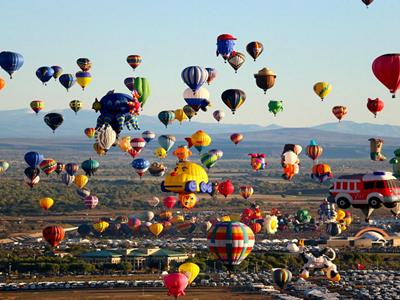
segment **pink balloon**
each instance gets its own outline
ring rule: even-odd
[[[176,297],[182,296],[186,295],[184,291],[188,284],[188,279],[184,274],[180,273],[170,273],[172,274],[164,275],[163,280],[165,285],[168,289],[168,295]]]

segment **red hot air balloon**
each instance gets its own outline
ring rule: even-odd
[[[261,224],[257,222],[252,222],[250,225],[250,227],[252,230],[254,234],[256,234],[260,232],[262,228]]]
[[[362,0],[362,2],[366,5],[367,9],[368,7],[374,0]]]
[[[385,86],[389,89],[390,93],[392,93],[392,97],[395,98],[395,93],[400,87],[400,53],[394,54],[386,54],[379,57],[374,60],[372,66],[372,70],[376,78]]]
[[[378,98],[374,99],[372,99],[368,98],[367,107],[370,112],[374,114],[375,118],[376,118],[378,112],[382,111],[384,107],[384,102]]]
[[[238,133],[235,133],[231,135],[230,138],[232,142],[236,145],[242,141],[244,137],[242,134]]]
[[[174,296],[176,300],[178,298],[177,297],[186,295],[184,291],[188,284],[188,278],[185,274],[181,273],[170,273],[172,274],[168,274],[163,277],[164,285],[167,287],[169,296]]]
[[[229,195],[234,193],[234,186],[230,180],[225,180],[227,181],[221,182],[218,186],[218,192],[223,195],[224,195],[225,198]]]
[[[332,112],[339,121],[340,122],[343,117],[347,114],[348,110],[345,106],[335,106],[332,108]]]
[[[45,228],[44,227],[42,234],[43,234],[43,238],[53,247],[58,246],[61,241],[63,240],[65,233],[63,227],[59,226],[49,226]]]
[[[39,165],[39,166],[46,175],[48,175],[56,171],[57,167],[57,163],[55,160],[51,159],[44,159]]]
[[[146,143],[145,139],[141,138],[132,138],[130,143],[133,150],[134,149],[136,152],[140,153],[143,148],[145,147]]]
[[[168,209],[172,209],[175,205],[177,202],[177,201],[176,197],[172,196],[169,196],[165,198],[164,197],[163,202],[164,206],[168,208]]]

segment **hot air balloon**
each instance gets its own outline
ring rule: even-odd
[[[362,2],[366,5],[367,9],[368,7],[374,0],[362,0]]]
[[[185,145],[181,145],[180,147],[179,145],[173,153],[173,155],[177,157],[180,162],[183,161],[187,161],[190,156],[192,155],[192,151]]]
[[[231,135],[230,138],[232,142],[236,145],[242,141],[244,137],[242,134],[238,133],[235,133]]]
[[[215,154],[205,153],[200,156],[201,163],[208,169],[208,170],[214,166],[218,160],[218,156]]]
[[[150,166],[150,162],[147,160],[142,158],[138,158],[133,160],[131,165],[135,171],[140,177],[141,178],[148,169]]]
[[[274,86],[276,78],[276,74],[270,69],[266,68],[262,68],[264,69],[259,70],[257,74],[254,74],[254,76],[256,80],[256,85],[260,88],[264,90],[264,94],[265,94],[267,90],[272,88]]]
[[[213,116],[215,120],[219,123],[225,116],[225,113],[224,112],[220,110],[217,110],[213,112]]]
[[[116,141],[116,137],[117,135],[116,133],[111,126],[103,125],[103,126],[97,129],[95,134],[96,142],[100,147],[106,151],[108,151],[111,147]]]
[[[167,152],[172,148],[175,143],[176,139],[175,136],[171,135],[161,135],[160,137],[159,135],[158,141],[161,147],[167,151]]]
[[[200,270],[199,266],[193,263],[189,262],[188,263],[184,263],[179,266],[178,271],[188,277],[188,285],[189,285],[195,280],[198,275],[200,271]]]
[[[385,86],[389,89],[390,93],[392,93],[392,97],[395,98],[395,93],[400,87],[400,56],[399,52],[394,54],[386,54],[379,57],[374,60],[372,66],[372,70],[376,78]]]
[[[5,87],[6,83],[4,79],[0,78],[0,90],[1,90]]]
[[[87,72],[91,70],[92,64],[92,62],[87,58],[78,58],[76,62],[78,66],[83,72]]]
[[[39,204],[40,208],[41,208],[46,211],[52,207],[54,203],[54,200],[52,198],[46,197],[45,198],[41,198],[39,201]]]
[[[93,138],[95,135],[96,129],[94,128],[86,128],[84,131],[85,135],[89,138]]]
[[[194,208],[198,201],[195,193],[179,193],[178,197],[181,204],[183,208],[190,209]]]
[[[138,231],[140,229],[141,223],[140,219],[134,216],[130,216],[128,219],[128,224],[129,228],[133,231]]]
[[[85,172],[86,175],[88,176],[92,176],[98,169],[100,165],[98,161],[90,158],[89,160],[86,160],[82,162],[81,167]]]
[[[177,230],[178,231],[183,234],[190,234],[194,232],[196,228],[196,224],[192,221],[185,221],[183,222],[177,223],[175,226]]]
[[[54,172],[57,168],[57,162],[53,159],[43,159],[39,165],[39,166],[43,172],[47,175],[48,175]]]
[[[216,78],[218,73],[217,73],[216,69],[207,67],[208,68],[205,68],[208,73],[208,76],[207,81],[208,85]]]
[[[156,135],[154,132],[147,130],[142,133],[142,137],[146,142],[147,143],[148,143],[154,139],[155,139]]]
[[[234,193],[234,186],[230,180],[225,180],[227,181],[221,182],[218,186],[218,192],[221,194],[226,198],[227,198],[227,196]]]
[[[189,105],[185,105],[183,108],[183,110],[189,119],[190,122],[191,118],[197,114],[195,110]]]
[[[124,79],[124,84],[132,93],[134,90],[134,86],[135,78],[133,77],[128,77]]]
[[[345,106],[335,106],[332,108],[332,112],[339,121],[339,123],[346,114],[347,114],[348,110]]]
[[[80,71],[75,74],[75,75],[77,83],[82,87],[82,91],[83,90],[89,85],[92,80],[92,77],[90,73],[89,72],[81,71]]]
[[[148,199],[147,201],[150,206],[155,207],[160,203],[160,201],[158,197],[153,196],[153,197]]]
[[[279,226],[279,222],[277,216],[273,215],[274,216],[267,216],[264,220],[264,227],[268,235],[269,234],[275,234],[278,230]]]
[[[65,185],[70,186],[74,183],[75,177],[74,175],[71,175],[67,173],[63,173],[61,176],[61,180]]]
[[[36,71],[36,75],[41,82],[42,82],[45,86],[47,82],[52,78],[54,74],[54,70],[50,67],[44,66],[45,67],[41,67]]]
[[[36,185],[39,183],[40,179],[39,175],[38,177],[37,175],[34,179],[26,178],[25,177],[25,182],[31,189]]]
[[[63,123],[64,119],[62,115],[58,113],[49,113],[44,116],[44,121],[53,131],[54,134],[55,132],[55,130]]]
[[[176,300],[179,296],[184,296],[185,294],[184,290],[188,285],[189,280],[187,276],[183,274],[179,273],[172,273],[163,276],[163,281],[168,290],[168,295],[170,296],[174,296]]]
[[[181,125],[182,123],[182,122],[188,119],[188,118],[184,111],[182,110],[184,109],[176,109],[174,113],[175,115],[175,119],[179,121],[180,123]]]
[[[66,163],[65,169],[68,175],[69,174],[70,176],[74,176],[75,174],[79,169],[79,165],[76,163],[68,163],[67,165]]]
[[[292,277],[292,273],[288,270],[286,269],[276,268],[278,269],[273,269],[272,275],[273,281],[280,289],[286,289],[287,284],[291,281]]]
[[[268,106],[269,112],[273,113],[276,118],[276,116],[277,113],[283,111],[283,101],[281,101],[271,100],[270,102],[269,100]]]
[[[218,36],[217,41],[217,48],[216,53],[217,57],[220,53],[223,58],[225,62],[229,57],[234,50],[234,47],[236,38],[234,37],[230,34],[222,34]]]
[[[151,224],[149,227],[150,232],[157,237],[160,235],[164,228],[162,224],[160,223],[153,223],[155,224]]]
[[[8,169],[10,165],[9,164],[7,161],[0,161],[0,174],[1,174],[5,173]]]
[[[93,148],[98,155],[101,156],[105,155],[106,154],[106,150],[102,148],[102,147],[97,144],[99,143],[94,143],[93,146]]]
[[[78,175],[76,176],[75,177],[74,182],[77,187],[81,189],[86,185],[88,181],[88,177],[84,175]]]
[[[71,74],[63,74],[59,77],[59,81],[61,85],[65,88],[66,88],[67,91],[74,85],[76,81],[75,77]]]
[[[84,198],[84,205],[89,209],[93,209],[98,205],[99,199],[95,196],[93,195],[89,195]]]
[[[181,74],[181,77],[184,82],[193,92],[194,93],[206,82],[208,78],[208,74],[207,70],[201,67],[197,66],[191,66],[184,69]]]
[[[247,44],[246,49],[246,50],[251,57],[256,61],[256,59],[260,56],[264,49],[263,44],[259,42],[255,41],[254,41]]]
[[[188,146],[189,148],[193,146],[199,151],[197,152],[201,152],[203,148],[208,146],[210,145],[212,140],[210,136],[205,132],[202,130],[198,130],[190,137],[185,138],[185,139],[188,143]]]
[[[209,95],[209,93],[207,89],[203,87],[200,87],[199,89],[194,92],[189,88],[184,91],[183,96],[184,99],[189,106],[196,112],[197,112],[201,109],[203,111],[207,111],[207,107],[210,106]]]
[[[140,65],[142,61],[142,57],[139,55],[129,55],[126,60],[129,65],[134,70]]]
[[[245,55],[242,53],[238,52],[234,51],[236,52],[232,52],[228,59],[228,62],[235,71],[236,74],[237,72],[237,70],[244,64],[245,60]]]
[[[317,164],[313,166],[312,171],[311,178],[320,183],[322,183],[333,177],[331,169],[329,165],[327,164]]]
[[[306,149],[307,155],[308,156],[314,161],[318,159],[322,154],[323,152],[323,148],[317,144],[318,143],[314,140],[311,140],[309,144]]]
[[[250,227],[254,234],[256,234],[260,232],[261,232],[262,226],[260,223],[256,222],[251,222],[250,225]]]
[[[176,197],[173,196],[169,196],[163,199],[163,204],[166,208],[171,209],[176,205],[177,201]]]
[[[65,232],[62,226],[49,226],[45,228],[42,230],[43,238],[51,245],[49,246],[55,247],[59,245],[60,243],[64,238]]]
[[[33,167],[29,167],[24,170],[24,173],[28,179],[32,180],[36,178],[40,173],[40,169],[38,168]]]
[[[175,120],[175,112],[171,110],[167,111],[161,111],[158,115],[158,119],[159,117],[160,122],[164,124],[166,128],[170,124]]]
[[[4,51],[0,53],[0,64],[1,68],[7,72],[10,76],[10,79],[12,79],[12,74],[21,68],[24,62],[24,59],[22,55],[14,52]]]
[[[331,92],[332,87],[330,83],[326,82],[317,82],[313,87],[315,93],[320,97],[321,101],[323,101],[326,96]]]
[[[225,90],[221,95],[221,99],[225,104],[227,106],[231,109],[233,115],[234,113],[235,115],[235,111],[244,103],[246,99],[246,95],[244,91],[237,89],[227,89],[229,90]]]
[[[135,77],[134,88],[134,90],[138,93],[139,97],[138,100],[140,103],[142,108],[143,108],[147,100],[150,95],[150,87],[149,82],[146,78],[140,77]]]
[[[85,198],[91,194],[91,191],[89,189],[85,188],[79,189],[79,187],[76,191],[79,197],[84,200]]]
[[[51,66],[51,68],[52,68],[54,72],[52,77],[56,80],[60,77],[63,71],[62,67],[58,66]]]
[[[250,162],[251,164],[252,169],[256,171],[265,169],[267,165],[267,163],[265,159],[266,157],[266,155],[262,153],[251,153],[247,155],[250,156],[251,160]]]
[[[371,160],[376,161],[382,161],[386,160],[386,158],[382,153],[382,149],[384,142],[384,140],[383,139],[375,138],[371,138],[368,140],[370,143],[370,156]]]
[[[31,101],[30,106],[31,108],[36,114],[37,115],[39,111],[43,110],[45,106],[44,101],[38,100],[33,100],[35,101]]]
[[[126,152],[131,149],[132,149],[131,144],[131,137],[129,136],[125,136],[123,137],[118,139],[118,145],[122,152]]]
[[[155,149],[154,154],[156,156],[161,159],[163,159],[167,157],[167,152],[164,148],[160,147],[159,147]]]
[[[99,221],[101,222],[98,222],[94,224],[93,223],[93,228],[100,234],[101,234],[108,228],[110,224],[108,222],[104,221]]]
[[[74,100],[70,102],[69,105],[72,111],[73,110],[77,115],[77,112],[83,108],[83,102],[78,100]]]
[[[37,152],[27,152],[24,157],[25,162],[32,168],[36,168],[41,162],[44,158],[43,155],[42,155]]]
[[[207,235],[207,241],[210,252],[214,254],[218,260],[227,265],[228,269],[233,269],[233,265],[239,265],[248,255],[253,250],[255,239],[254,234],[248,226],[239,222],[218,222],[209,231]]]
[[[372,99],[368,98],[367,107],[370,112],[373,113],[375,118],[376,118],[378,112],[382,111],[384,107],[384,102],[378,98],[374,99]]]
[[[249,198],[253,195],[254,191],[253,187],[249,185],[244,185],[246,186],[240,186],[240,193],[243,198],[247,200]]]

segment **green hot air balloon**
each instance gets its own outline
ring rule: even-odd
[[[87,176],[92,176],[98,169],[100,165],[100,163],[96,160],[94,160],[90,158],[89,160],[85,160],[81,165],[82,168],[85,172]]]
[[[204,153],[206,154],[202,154],[200,158],[202,164],[208,169],[212,168],[216,163],[218,160],[218,156],[216,154]]]
[[[269,112],[272,112],[275,117],[277,113],[283,111],[283,101],[270,100],[268,104]]]
[[[141,107],[143,108],[147,100],[150,95],[150,87],[149,83],[147,79],[142,77],[136,77],[134,80],[134,89],[139,95],[138,101],[141,103]]]
[[[175,120],[175,112],[171,110],[169,111],[161,111],[158,115],[159,120],[164,124],[166,128],[170,124]]]

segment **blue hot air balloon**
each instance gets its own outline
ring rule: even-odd
[[[132,161],[132,166],[136,173],[141,177],[143,176],[146,171],[147,171],[150,166],[150,162],[148,160],[141,158],[139,158]]]
[[[11,79],[13,73],[21,68],[24,62],[24,59],[22,55],[14,52],[4,51],[0,53],[0,66],[9,74]]]
[[[172,148],[175,143],[176,139],[176,137],[172,135],[161,135],[160,137],[159,135],[158,141],[161,147],[167,151],[167,152]]]
[[[60,81],[61,85],[65,87],[67,91],[74,85],[76,81],[75,77],[71,74],[62,74],[59,78],[59,83]]]
[[[234,47],[236,38],[229,34],[222,34],[218,36],[217,41],[217,50],[216,52],[217,56],[220,55],[222,56],[225,62],[229,57],[234,50]]]
[[[39,68],[38,68],[36,72],[36,75],[41,82],[45,85],[46,85],[46,81],[47,82],[52,78],[54,74],[54,70],[50,67],[44,66]]]
[[[134,88],[135,78],[133,77],[127,77],[129,78],[125,78],[124,83],[127,88],[132,92],[134,91],[135,87]]]
[[[58,66],[51,66],[51,68],[52,68],[54,72],[53,77],[55,80],[60,77],[63,71],[62,67]]]
[[[189,66],[182,71],[181,75],[182,79],[189,88],[194,92],[195,92],[206,82],[208,78],[208,74],[207,70],[201,67],[197,66]]]
[[[36,168],[44,158],[44,156],[43,155],[38,153],[39,152],[27,152],[24,157],[25,160],[28,165],[32,168]]]
[[[155,139],[156,135],[154,132],[147,130],[142,133],[142,137],[146,142],[147,143],[148,143],[154,139]]]

